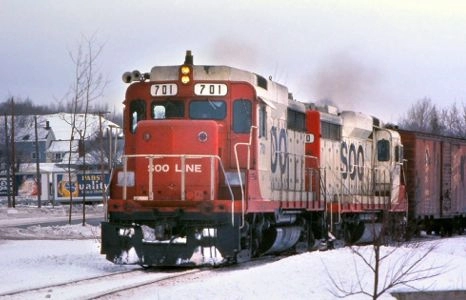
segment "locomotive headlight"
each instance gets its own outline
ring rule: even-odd
[[[190,81],[190,77],[186,75],[182,76],[181,77],[181,82],[184,84],[188,84]]]
[[[190,68],[187,66],[181,66],[180,71],[182,75],[189,75],[190,73]]]
[[[190,83],[191,79],[192,71],[190,66],[186,65],[182,65],[180,68],[180,82],[181,80],[182,84],[186,84]]]

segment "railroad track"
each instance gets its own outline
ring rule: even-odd
[[[61,284],[57,284],[0,294],[1,299],[50,299],[87,299],[104,298],[125,291],[156,283],[161,283],[197,273],[202,272],[202,269],[188,269],[172,270],[167,271],[135,270],[111,274],[67,282]]]
[[[213,276],[218,272],[226,272],[240,269],[253,267],[279,260],[286,256],[274,256],[270,255],[254,259],[250,261],[238,264],[222,266],[217,268],[213,267],[189,268],[159,268],[139,269],[85,278],[35,287],[0,292],[0,299],[83,299],[95,299],[99,298],[108,299],[112,298],[112,295],[117,295],[122,292],[126,292],[150,285],[173,285],[182,284],[187,281],[198,279],[209,274]]]
[[[156,290],[162,287],[168,287],[178,285],[182,285],[188,282],[193,282],[197,280],[202,281],[207,280],[211,277],[217,276],[221,273],[244,269],[249,269],[266,264],[275,262],[287,256],[280,256],[271,255],[255,258],[249,261],[237,264],[214,267],[206,267],[193,272],[188,272],[184,273],[179,276],[172,276],[159,280],[155,280],[149,283],[127,288],[117,291],[111,291],[93,298],[94,299],[106,300],[118,298],[124,299],[133,298],[137,298],[138,293],[137,289],[144,287],[150,290]]]

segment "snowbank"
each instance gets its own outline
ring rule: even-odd
[[[276,262],[252,267],[237,266],[230,268],[215,269],[207,278],[203,277],[188,280],[175,284],[146,289],[120,297],[144,299],[178,299],[182,298],[197,299],[335,299],[336,288],[331,279],[344,289],[356,289],[361,285],[369,291],[373,283],[373,276],[370,270],[349,247],[341,249],[321,252],[317,251],[288,257]],[[4,237],[0,241],[0,277],[2,281],[0,293],[88,277],[135,268],[139,266],[119,266],[105,260],[104,256],[100,254],[100,245],[99,238],[100,230],[98,226],[67,225],[50,227],[38,226],[31,226],[25,229],[19,229],[14,227],[2,228],[0,232]],[[382,264],[381,282],[401,268],[410,264],[410,260],[424,253],[434,244],[434,249],[419,265],[419,269],[425,269],[427,273],[440,271],[440,275],[435,277],[413,282],[408,286],[397,286],[392,291],[420,289],[421,290],[466,290],[466,237],[456,237],[420,243],[414,246],[407,246],[399,248],[383,247],[382,254],[389,254]],[[367,259],[373,259],[372,246],[358,247],[359,252]],[[28,212],[30,218],[43,217],[44,211]],[[17,216],[25,213],[18,209],[18,213],[9,213],[7,218],[11,221]],[[348,299],[368,299],[368,297],[358,294]],[[392,295],[386,294],[380,299],[393,299]],[[0,217],[5,216],[0,208]]]

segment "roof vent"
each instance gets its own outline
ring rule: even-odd
[[[256,74],[257,81],[257,85],[262,88],[266,90],[267,90],[267,80],[263,77],[259,75]]]

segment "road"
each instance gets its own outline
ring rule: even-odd
[[[50,215],[48,216],[43,216],[39,217],[35,216],[28,218],[12,218],[0,219],[0,227],[10,227],[25,228],[29,226],[39,225],[44,226],[50,226],[65,225],[69,224],[69,216],[58,216]],[[94,226],[98,226],[104,219],[104,216],[100,214],[88,214],[85,219],[86,223]],[[73,224],[81,224],[83,219],[81,214],[73,214],[71,222]]]
[[[56,240],[65,236],[70,239],[96,239],[100,238],[100,224],[104,219],[104,211],[102,207],[92,207],[86,208],[86,226],[82,226],[82,207],[73,207],[71,218],[72,226],[64,226],[69,224],[69,207],[59,206],[53,207],[44,207],[40,208],[34,207],[22,207],[12,208],[0,207],[0,239],[24,240],[25,239],[52,239]]]
[[[40,208],[34,207],[18,207],[14,208],[0,207],[0,227],[11,227],[24,228],[35,225],[47,226],[66,225],[69,223],[69,208],[65,206],[57,206],[53,207],[44,207]],[[85,219],[86,223],[97,227],[104,219],[104,212],[103,207],[94,207],[90,206],[89,208],[86,207]],[[82,207],[75,207],[72,211],[71,220],[72,224],[81,224],[83,219]]]
[[[19,228],[26,228],[30,226],[38,225],[45,226],[58,226],[65,225],[69,224],[69,220],[67,216],[66,218],[63,218],[51,220],[32,220],[24,223],[13,225],[7,225],[7,227],[9,227],[13,226]],[[95,226],[99,226],[100,224],[104,219],[102,216],[98,217],[93,216],[95,217],[86,217],[85,222],[87,224]],[[71,221],[71,225],[80,224],[82,224],[82,216],[74,216],[72,220]]]

